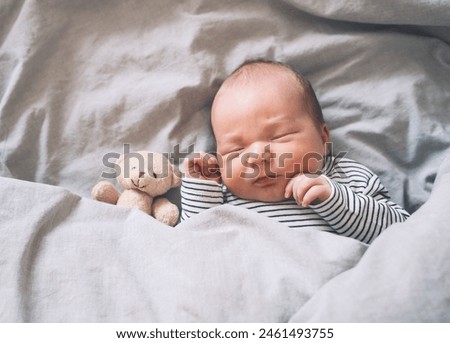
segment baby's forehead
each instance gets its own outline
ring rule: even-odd
[[[254,103],[266,98],[273,98],[272,104],[289,102],[298,97],[303,97],[304,90],[297,78],[295,72],[283,66],[275,65],[255,65],[251,64],[243,67],[230,75],[221,86],[214,99],[211,111],[211,122],[214,132],[216,125],[228,120],[227,113],[231,106],[241,103]]]
[[[291,70],[284,66],[262,63],[260,64],[252,64],[244,66],[231,74],[224,82],[223,86],[228,87],[243,85],[250,86],[255,83],[258,84],[262,81],[270,81],[268,80],[276,81],[280,83],[284,83],[301,88],[299,81],[295,73]]]
[[[242,98],[243,94],[257,94],[263,96],[273,96],[277,98],[290,98],[304,95],[304,90],[296,78],[289,70],[284,70],[279,67],[276,67],[265,70],[259,70],[249,73],[235,75],[231,75],[222,85],[216,95],[213,104],[213,114],[215,105],[225,106],[229,103],[230,99]],[[228,100],[221,101],[223,98]]]

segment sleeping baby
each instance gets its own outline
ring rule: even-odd
[[[182,203],[182,221],[202,211],[225,203],[247,208],[294,228],[314,228],[354,238],[369,244],[392,223],[404,221],[409,215],[405,210],[390,200],[388,193],[377,176],[364,166],[352,160],[331,154],[329,130],[324,120],[321,109],[310,83],[300,74],[287,65],[277,62],[257,60],[246,62],[238,68],[225,80],[214,99],[211,112],[211,123],[217,146],[217,153],[213,154],[202,152],[196,153],[184,162],[184,176],[181,187]]]

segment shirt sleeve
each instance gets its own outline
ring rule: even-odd
[[[330,183],[332,190],[331,196],[325,201],[319,204],[309,206],[328,223],[338,234],[354,238],[368,244],[381,234],[381,232],[393,223],[404,221],[410,216],[403,208],[390,200],[389,194],[376,175],[372,175],[368,180],[364,190],[358,192],[353,190],[349,187],[329,178],[329,177],[322,175]]]
[[[181,205],[182,209],[181,216],[181,220],[187,219],[194,215],[206,210],[220,205],[224,203],[224,199],[223,195],[222,186],[216,182],[212,181],[189,178],[183,178],[181,186]]]

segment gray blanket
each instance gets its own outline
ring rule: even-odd
[[[450,321],[450,239],[449,234],[450,148],[450,5],[442,1],[317,1],[297,0],[275,1],[144,1],[2,0],[0,10],[0,322],[144,321],[187,322],[279,321]],[[105,154],[122,152],[126,143],[133,150],[151,150],[168,153],[215,149],[209,124],[210,105],[219,83],[246,58],[271,58],[289,63],[311,80],[330,128],[334,154],[341,153],[364,164],[377,173],[395,201],[414,214],[406,223],[391,226],[370,247],[351,239],[307,229],[295,231],[251,212],[226,205],[170,228],[135,210],[127,210],[89,200],[91,188],[108,168],[102,163]],[[179,188],[170,191],[169,198],[180,205]]]
[[[1,210],[2,221],[0,233],[2,252],[0,263],[1,295],[0,318],[4,321],[67,321],[74,322],[99,321],[208,322],[363,321],[450,321],[450,237],[449,222],[450,158],[442,168],[439,180],[429,201],[405,223],[393,225],[369,247],[355,240],[311,229],[293,230],[248,210],[227,205],[207,211],[171,229],[138,210],[125,210],[77,196],[61,188],[4,178],[0,179],[0,201],[9,207]]]

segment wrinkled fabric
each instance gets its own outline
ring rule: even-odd
[[[3,0],[0,5],[0,177],[0,321],[66,322],[81,321],[394,321],[449,321],[448,229],[448,170],[442,162],[450,153],[450,5],[444,1],[371,1],[367,0],[329,1],[288,0],[284,1],[159,1]],[[224,207],[171,229],[142,214],[89,200],[91,188],[110,171],[113,157],[129,146],[130,150],[151,150],[168,153],[178,165],[188,151],[215,149],[209,121],[210,105],[221,81],[247,58],[275,59],[291,64],[312,82],[330,129],[334,152],[358,161],[377,173],[394,200],[414,215],[405,223],[390,227],[370,248],[353,240],[311,230],[293,231],[246,211]],[[169,199],[180,205],[179,188],[169,191]]]
[[[290,63],[312,81],[330,128],[335,153],[346,152],[348,157],[363,163],[380,176],[396,202],[413,212],[428,198],[439,163],[450,150],[449,120],[450,59],[448,22],[450,7],[443,1],[398,1],[394,2],[348,1],[343,2],[327,1],[167,1],[163,3],[143,1],[20,1],[8,0],[0,5],[0,154],[1,173],[15,178],[65,187],[82,196],[89,196],[92,187],[108,169],[102,160],[106,154],[124,152],[124,144],[130,144],[131,150],[153,150],[163,152],[188,152],[191,145],[197,150],[212,150],[214,146],[209,124],[210,103],[221,80],[247,58],[270,58]]]

